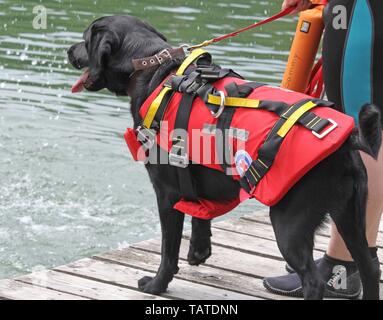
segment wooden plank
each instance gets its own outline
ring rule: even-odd
[[[185,260],[180,260],[179,264],[180,270],[176,277],[193,281],[202,281],[207,284],[215,286],[223,286],[229,290],[240,290],[249,294],[261,295],[263,298],[281,300],[300,300],[302,299],[277,295],[270,293],[264,289],[261,280],[236,274],[221,270],[213,270],[215,269],[203,265],[198,267],[190,267]],[[125,248],[127,249],[118,250],[99,255],[96,257],[100,259],[117,262],[123,265],[130,266],[134,265],[135,267],[153,270],[156,270],[160,262],[160,255],[131,248]],[[381,285],[381,295],[383,298],[383,285]],[[223,283],[224,280],[229,280]]]
[[[257,222],[268,225],[271,225],[269,214],[263,211],[259,212],[256,212],[258,213],[250,215],[245,215],[241,218],[239,219],[245,219],[243,220]],[[330,234],[329,225],[326,224],[320,228],[317,232],[318,235],[329,237]]]
[[[212,267],[220,269],[262,279],[266,276],[277,276],[285,273],[285,263],[282,261],[242,252],[219,246],[213,246],[213,254],[206,263],[206,265]],[[160,253],[161,247],[160,240],[156,239],[152,239],[133,245],[132,247],[141,249],[153,252]],[[189,247],[189,241],[184,239],[181,243],[180,257],[185,260],[186,260]],[[256,241],[253,242],[256,246]]]
[[[257,213],[255,214],[249,215],[245,215],[239,220],[244,220],[248,221],[257,222],[264,224],[271,225],[270,219],[268,215],[265,215],[265,213]],[[328,237],[330,236],[330,229],[329,225],[326,225],[318,230],[317,231],[317,235]],[[383,248],[383,231],[381,230],[383,225],[383,221],[380,224],[380,232],[378,232],[377,245],[379,248]]]
[[[54,269],[54,270],[63,272],[74,275],[85,277],[92,280],[101,281],[110,284],[132,289],[137,288],[137,281],[144,276],[154,276],[154,273],[131,268],[117,264],[93,259],[84,259],[65,266],[62,266]],[[199,300],[224,300],[231,299],[236,300],[241,299],[253,299],[253,297],[231,292],[229,291],[198,284],[191,282],[178,279],[175,279],[169,286],[169,290],[162,296],[176,299]]]
[[[275,295],[265,291],[261,279],[256,278],[243,275],[202,265],[197,267],[188,265],[187,261],[181,259],[178,264],[180,269],[178,273],[175,277],[177,278],[211,286],[258,297],[269,299],[275,299]],[[127,248],[127,249],[104,253],[96,256],[99,259],[115,262],[119,263],[123,265],[138,268],[147,271],[156,272],[160,263],[160,254],[140,250],[133,248]],[[284,297],[285,300],[290,298]]]
[[[17,300],[87,300],[86,298],[70,294],[60,292],[20,282],[11,280],[0,280],[0,299]]]
[[[213,224],[214,228],[220,229],[243,234],[275,241],[275,235],[273,229],[271,225],[257,222],[243,219],[231,219],[223,221]],[[328,237],[317,235],[316,238],[316,249],[322,251],[326,251],[329,240]]]
[[[252,214],[247,214],[242,216],[242,219],[245,219],[258,222],[267,224],[271,224],[269,214],[269,209],[265,209],[267,210],[257,211]]]
[[[207,266],[225,270],[259,278],[278,276],[286,274],[285,266],[285,262],[283,261],[268,257],[247,253],[216,245],[213,248],[213,254],[206,263]],[[132,247],[152,252],[160,253],[161,245],[159,239],[153,239],[133,245]],[[189,241],[184,239],[181,244],[180,256],[182,259],[186,259],[189,247]],[[253,242],[256,247],[257,244],[257,238]],[[383,274],[381,279],[383,282]]]
[[[283,258],[281,254],[275,241],[262,238],[258,238],[244,234],[224,230],[216,228],[212,228],[213,237],[212,238],[212,244],[217,245],[223,246],[227,248],[231,248],[237,251],[241,251],[247,253],[259,255],[276,259],[283,261]],[[323,256],[323,252],[314,249],[314,257],[319,258]],[[186,233],[187,237],[190,233]]]
[[[218,286],[223,287],[229,290],[239,290],[244,293],[257,296],[260,296],[267,299],[286,300],[301,300],[303,299],[282,296],[269,293],[263,286],[261,280],[252,277],[248,277],[225,271],[212,268],[202,265],[197,267],[189,266],[186,261],[180,260],[179,264],[180,270],[176,277],[193,281],[201,282],[213,286]],[[160,262],[160,254],[143,251],[133,248],[126,248],[109,252],[95,256],[99,259],[115,262],[131,267],[133,266],[145,270],[156,270]],[[381,283],[381,296],[383,299],[383,286]]]
[[[49,289],[71,294],[77,295],[91,299],[102,300],[150,300],[165,299],[160,297],[146,294],[130,289],[120,287],[84,278],[50,270],[46,270],[17,278],[16,280],[25,283],[27,283]]]
[[[225,221],[219,222],[214,224],[213,233],[213,237],[215,233],[216,235],[215,229],[220,229],[250,236],[267,239],[275,241],[275,237],[274,232],[271,225],[243,219],[231,219]],[[315,238],[315,246],[316,250],[324,252],[327,250],[328,245],[329,241],[329,237],[317,234]],[[378,256],[381,264],[383,264],[383,250],[378,250]]]
[[[269,215],[264,212],[259,212],[261,213],[258,213],[250,215],[245,215],[240,218],[241,219],[248,221],[256,222],[268,225],[271,225],[271,223]],[[324,226],[317,231],[317,234],[324,236],[329,236],[329,229],[328,225],[325,224]]]

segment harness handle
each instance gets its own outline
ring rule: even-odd
[[[222,91],[218,91],[218,92],[220,96],[220,105],[218,111],[216,113],[212,112],[211,113],[214,118],[217,119],[221,116],[225,108],[225,98],[226,100],[225,93]]]

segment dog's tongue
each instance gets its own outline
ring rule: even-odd
[[[72,93],[76,93],[80,92],[84,90],[84,84],[88,78],[89,76],[89,70],[86,70],[83,74],[72,87],[71,91]]]

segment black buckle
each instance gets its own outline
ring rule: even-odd
[[[221,78],[220,77],[221,72],[214,67],[201,67],[197,70],[200,71],[201,77],[201,78],[209,81],[213,80],[217,80]]]
[[[155,130],[147,128],[143,126],[139,126],[136,130],[138,139],[147,150],[151,149],[154,145],[156,140],[156,134]]]
[[[194,93],[204,85],[205,83],[201,78],[199,73],[195,72],[194,72],[187,76],[186,76],[180,84],[178,90],[180,92],[190,94],[190,93]]]
[[[225,69],[222,69],[215,66],[200,66],[195,70],[200,73],[200,77],[205,81],[210,82],[221,79],[227,75],[229,74],[229,70]]]
[[[187,93],[194,93],[198,91],[200,89],[206,84],[205,82],[201,82],[193,81],[187,88],[185,91]]]

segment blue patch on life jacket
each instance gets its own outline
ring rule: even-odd
[[[240,150],[236,152],[234,159],[237,171],[240,176],[243,177],[248,169],[251,165],[253,161],[253,160],[249,154],[244,150]]]

